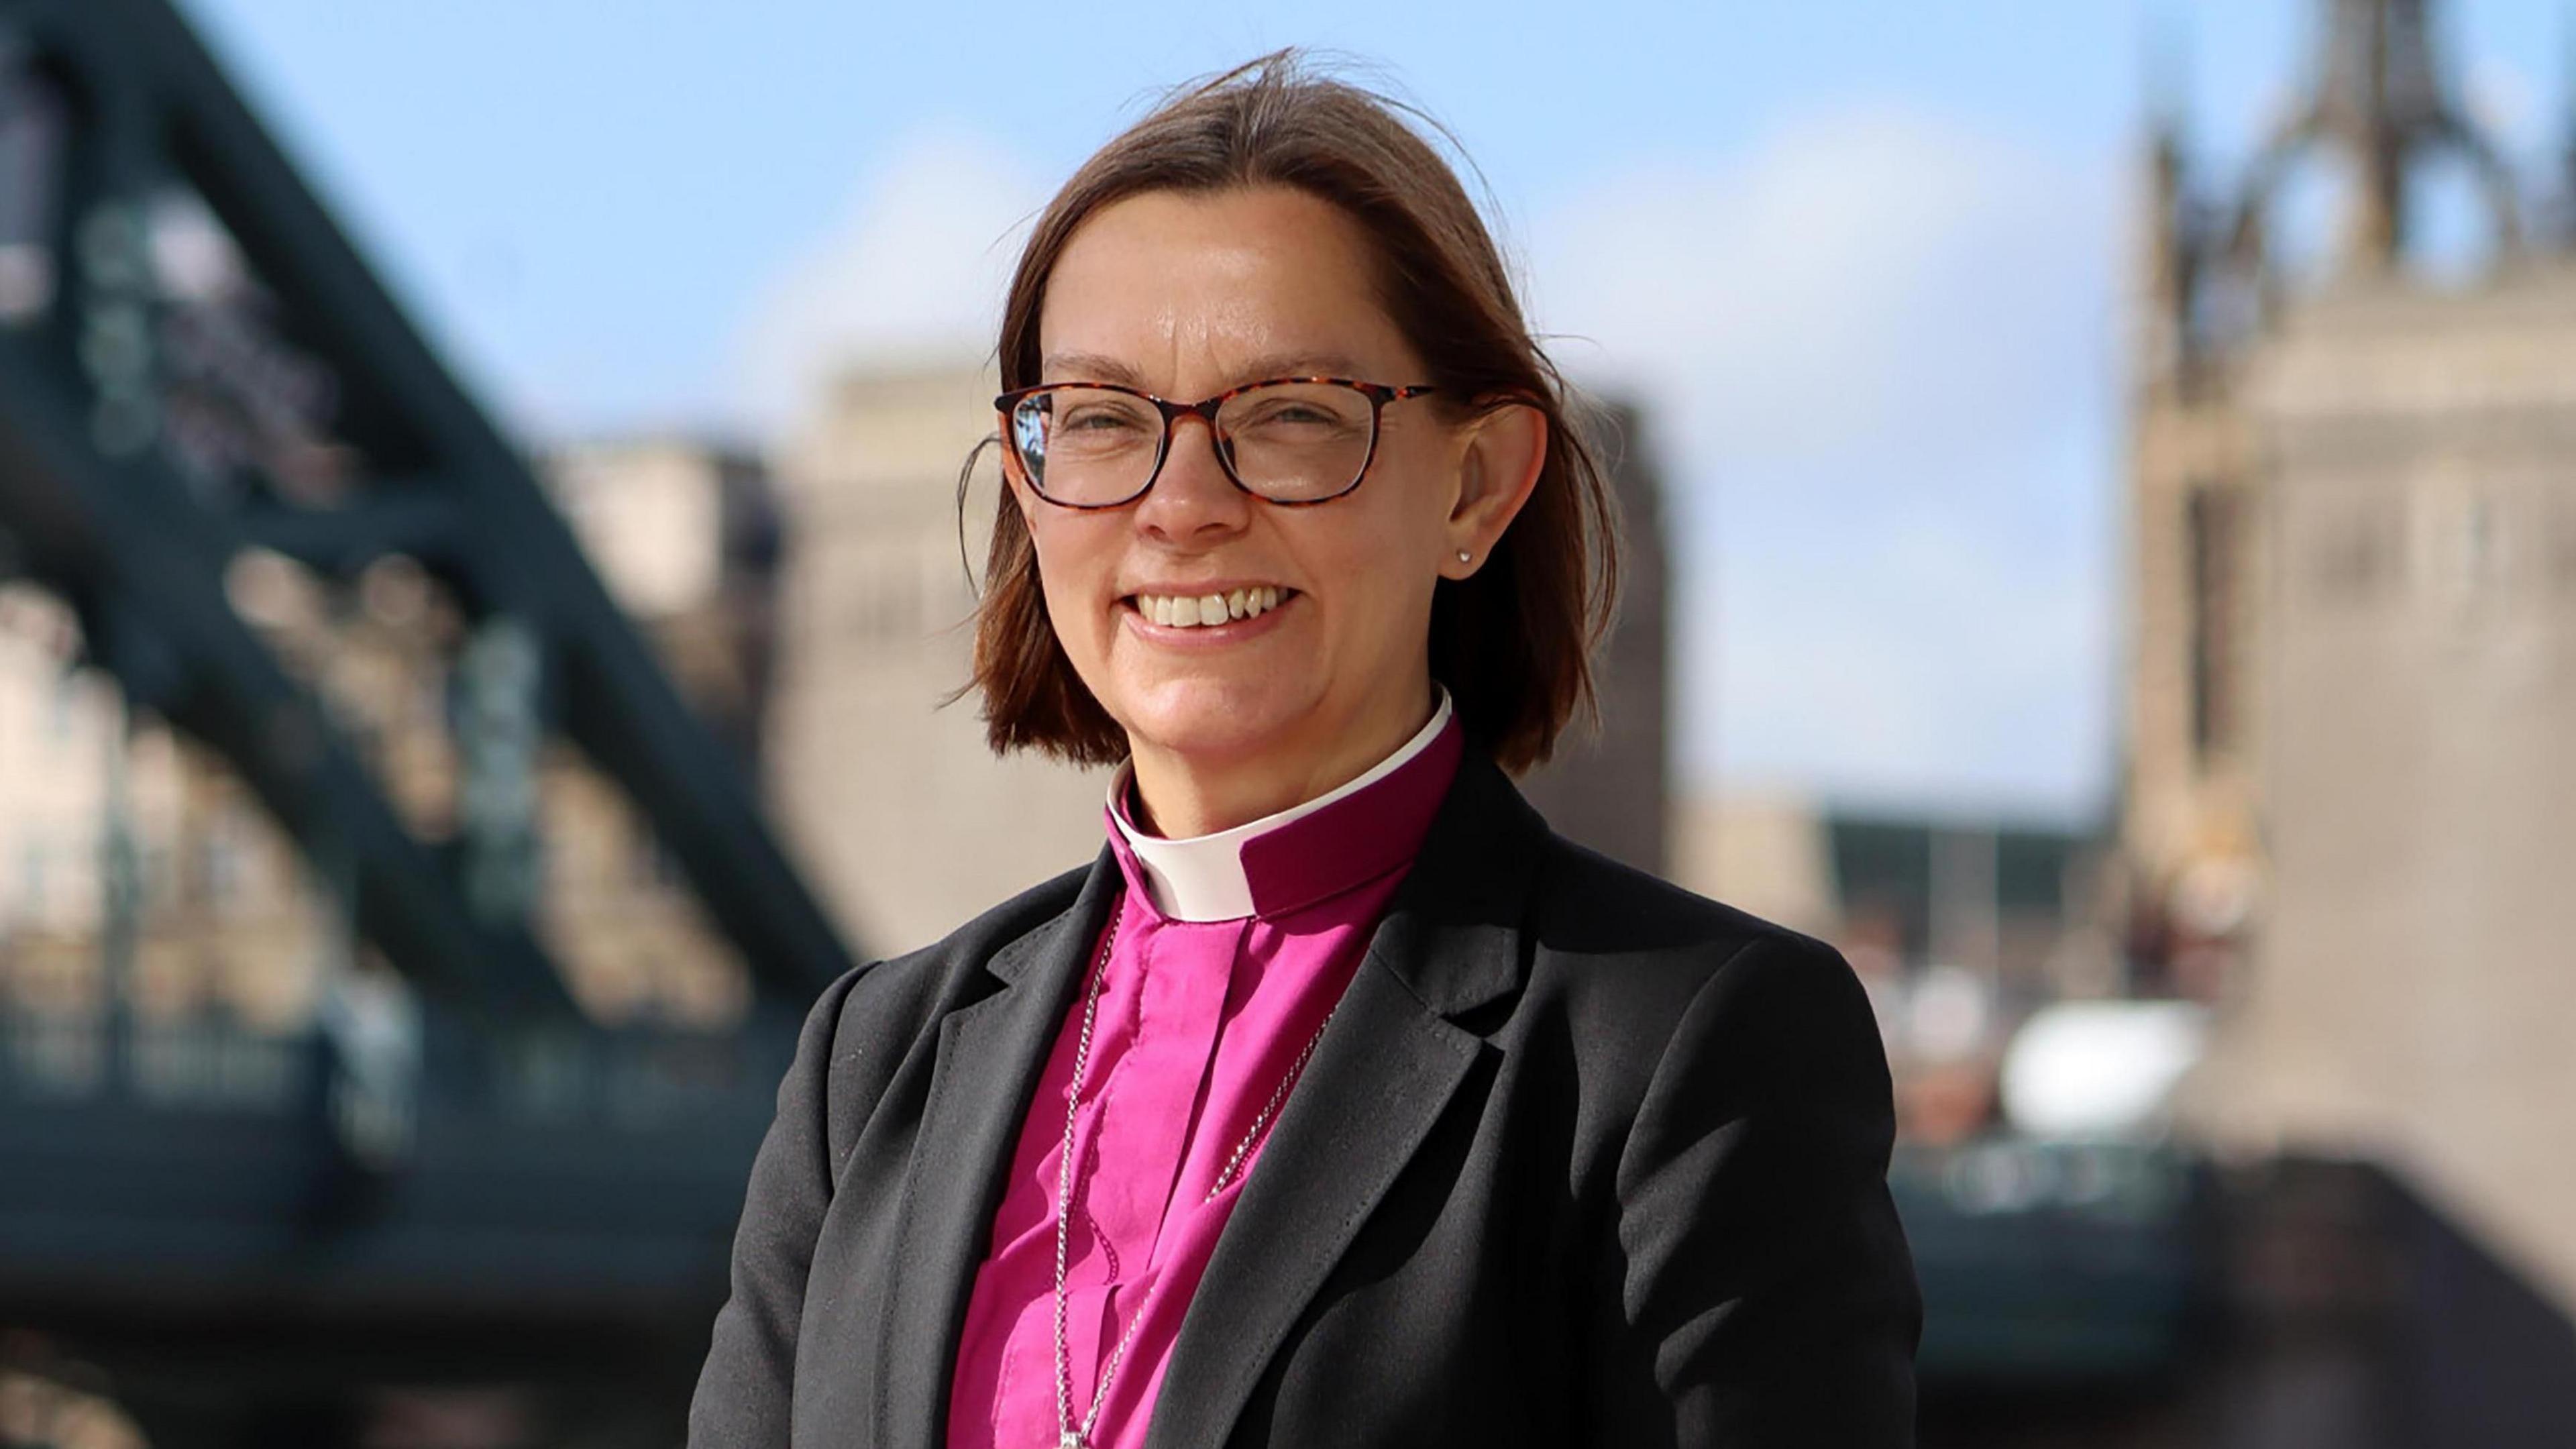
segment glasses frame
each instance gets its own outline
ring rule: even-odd
[[[1072,380],[1039,384],[1002,393],[993,402],[1001,418],[1003,448],[1037,496],[1058,507],[1086,511],[1124,507],[1144,497],[1156,483],[1169,454],[1180,418],[1196,416],[1208,425],[1212,450],[1228,480],[1240,491],[1260,501],[1283,507],[1307,507],[1339,499],[1356,490],[1368,475],[1380,435],[1383,410],[1388,403],[1432,394],[1438,390],[1430,385],[1391,385],[1344,377],[1303,375],[1270,378],[1239,385],[1194,403],[1175,402],[1134,387],[1114,383]],[[1242,394],[1279,384],[1330,384],[1349,388],[1367,397],[1371,404],[1369,438],[1363,459],[1351,482],[1335,492],[1313,498],[1286,500],[1273,498],[1249,486],[1237,472],[1230,450],[1220,443],[1215,415],[1223,404]],[[1070,388],[1114,392],[1140,399],[1155,407],[1163,420],[1155,456],[1144,482],[1130,495],[1108,502],[1076,503],[1054,497],[1030,474],[1012,439],[1012,416],[1022,401],[1041,393]]]

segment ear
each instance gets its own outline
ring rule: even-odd
[[[1023,469],[1023,462],[1010,444],[1007,419],[1005,419],[1003,430],[987,440],[1001,458],[1000,466],[1006,493],[1019,511],[1024,527],[1032,510],[1031,490]]]
[[[1466,578],[1482,567],[1507,528],[1531,496],[1545,463],[1550,439],[1546,415],[1538,407],[1524,403],[1508,403],[1492,408],[1469,423],[1464,435],[1457,473],[1458,493],[1446,525],[1447,546],[1438,568],[1445,577]]]

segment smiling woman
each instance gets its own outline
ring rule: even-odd
[[[1470,576],[1529,498],[1546,457],[1547,414],[1514,394],[1471,396],[1443,411],[1427,365],[1376,301],[1370,240],[1337,205],[1283,185],[1252,185],[1207,192],[1148,191],[1099,206],[1061,247],[1042,309],[1041,386],[1011,392],[1011,475],[1055,638],[1133,764],[1148,824],[1164,835],[1199,835],[1296,805],[1386,756],[1432,713],[1429,613],[1440,582]],[[1280,607],[1237,620],[1223,596],[1244,588],[1277,589]],[[1105,386],[1104,369],[1134,386],[1207,401],[1188,409]],[[1295,767],[1244,769],[1255,756]],[[1340,371],[1375,381],[1311,376]]]
[[[751,1177],[732,1273],[691,1415],[692,1446],[1701,1445],[1908,1444],[1920,1300],[1884,1181],[1892,1122],[1887,1069],[1865,997],[1832,948],[1603,860],[1553,834],[1512,785],[1591,698],[1588,660],[1614,596],[1609,501],[1556,374],[1529,334],[1499,255],[1457,177],[1401,107],[1276,55],[1181,92],[1089,160],[1040,217],[1008,294],[996,408],[1009,494],[991,538],[974,667],[993,746],[1114,764],[1100,855],[920,950],[843,976],[813,1009]]]

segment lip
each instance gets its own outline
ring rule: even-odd
[[[1279,604],[1256,615],[1212,625],[1182,626],[1156,624],[1138,609],[1135,593],[1120,597],[1115,606],[1123,625],[1146,641],[1166,647],[1185,648],[1221,647],[1254,639],[1276,627],[1282,613],[1303,601],[1304,593],[1281,586],[1284,596]],[[1251,584],[1206,585],[1199,590],[1202,594],[1225,592]],[[1171,590],[1174,597],[1186,592],[1187,588]],[[1140,592],[1160,594],[1163,590],[1150,588]]]

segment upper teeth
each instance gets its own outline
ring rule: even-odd
[[[1168,626],[1191,627],[1250,617],[1277,606],[1285,591],[1279,586],[1263,585],[1198,596],[1163,596],[1139,594],[1136,598],[1137,609],[1153,622]]]

